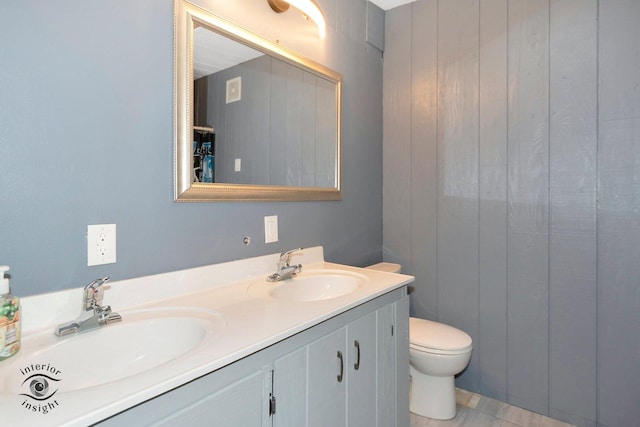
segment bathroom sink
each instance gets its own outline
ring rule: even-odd
[[[199,345],[209,336],[223,329],[225,325],[223,317],[214,311],[185,308],[169,308],[122,312],[123,321],[86,332],[61,338],[55,337],[52,331],[40,334],[39,345],[32,352],[28,342],[23,342],[23,348],[13,362],[14,368],[1,369],[5,378],[0,387],[1,391],[33,394],[34,390],[28,386],[40,380],[42,388],[45,384],[61,393],[81,390],[128,378],[162,366],[184,355]]]
[[[295,277],[278,282],[270,282],[263,280],[252,283],[248,290],[252,296],[263,297],[269,297],[275,299],[302,302],[322,301],[341,297],[357,291],[367,280],[365,275],[337,270],[303,271]]]

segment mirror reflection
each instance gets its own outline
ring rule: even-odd
[[[233,25],[183,0],[179,0],[176,11],[176,201],[236,200],[340,200],[340,75],[324,67]]]
[[[201,26],[194,30],[194,181],[206,182],[304,187],[336,187],[336,125],[335,84],[301,68],[231,40]]]

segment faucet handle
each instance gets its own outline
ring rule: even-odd
[[[282,252],[280,256],[280,264],[286,264],[283,266],[289,266],[289,264],[291,260],[292,255],[297,252],[303,250],[303,248],[297,248],[288,251]]]
[[[84,287],[83,310],[90,310],[96,307],[101,305],[103,297],[104,290],[103,285],[109,281],[109,277],[104,277],[95,280],[88,284]]]

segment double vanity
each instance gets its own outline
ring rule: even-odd
[[[104,299],[123,320],[58,338],[53,330],[80,315],[83,289],[75,289],[22,299],[23,327],[22,350],[14,357],[0,363],[0,413],[4,425],[36,426],[135,425],[307,426],[408,426],[408,324],[409,308],[407,288],[413,277],[324,262],[321,246],[297,252],[292,258],[303,270],[293,277],[271,282],[266,279],[275,272],[280,254],[271,255],[105,284]]]

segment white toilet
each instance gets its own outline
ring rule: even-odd
[[[464,370],[470,361],[472,350],[472,338],[466,333],[453,327],[441,323],[411,317],[409,325],[409,342],[411,386],[410,399],[410,411],[418,415],[430,418],[444,420],[454,418],[456,414],[456,402],[454,376]],[[380,263],[367,268],[390,272],[399,273],[401,269],[400,264]]]
[[[411,386],[410,411],[421,416],[443,420],[454,418],[456,414],[456,402],[454,376],[464,370],[470,361],[472,350],[472,340],[470,336],[461,330],[441,323],[415,318],[410,318],[409,342]]]

